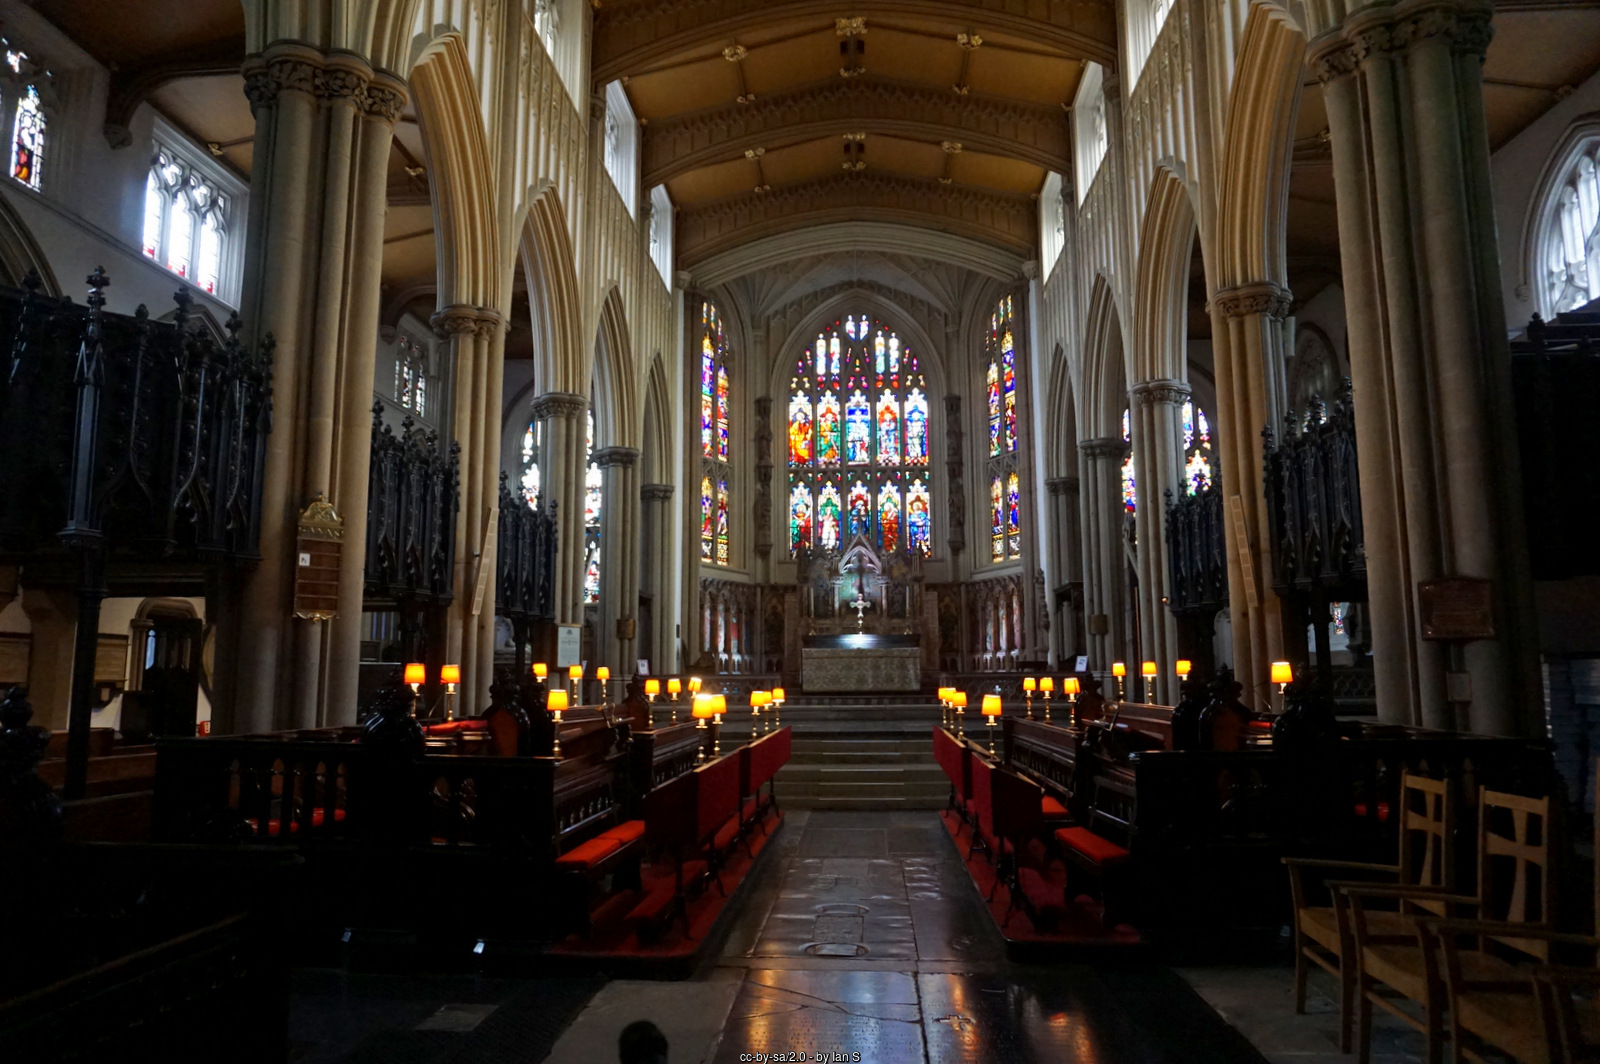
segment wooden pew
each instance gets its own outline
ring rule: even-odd
[[[631,738],[631,752],[635,793],[642,797],[652,789],[694,769],[704,734],[691,719],[674,725],[664,725],[651,730],[633,731]]]
[[[1013,717],[1003,718],[1005,765],[1042,786],[1041,810],[1047,820],[1060,821],[1083,818],[1086,814],[1086,804],[1078,801],[1074,783],[1085,734],[1084,729]]]
[[[790,728],[786,727],[764,736],[743,749],[745,755],[741,764],[741,831],[747,833],[756,825],[760,825],[765,835],[765,813],[779,809],[775,792],[775,775],[790,759],[792,747],[792,734]],[[763,797],[760,789],[765,785],[769,792]]]

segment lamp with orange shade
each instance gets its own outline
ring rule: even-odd
[[[1141,667],[1141,673],[1144,679],[1147,703],[1154,703],[1153,685],[1158,674],[1158,667],[1155,661],[1143,661]]]
[[[951,695],[951,704],[953,709],[958,741],[963,738],[964,711],[968,703],[968,696],[966,692],[961,690],[954,690]]]
[[[405,683],[411,686],[414,695],[418,694],[420,686],[426,683],[426,671],[424,663],[407,663],[404,667],[403,679]]]
[[[440,680],[447,688],[447,720],[454,720],[454,699],[456,692],[456,687],[460,681],[460,665],[446,664],[441,667]]]
[[[553,756],[559,760],[561,756],[559,728],[561,724],[561,715],[569,706],[568,692],[559,688],[547,692],[547,710],[552,714],[554,727]]]
[[[1124,686],[1124,679],[1127,675],[1127,671],[1125,663],[1119,661],[1112,664],[1112,675],[1116,679],[1118,702],[1122,701],[1125,697]]]
[[[676,724],[676,710],[679,699],[679,695],[684,688],[681,679],[673,676],[667,680],[667,689],[670,701],[670,712],[669,723]]]
[[[1044,721],[1049,724],[1051,720],[1050,704],[1055,688],[1055,677],[1046,676],[1039,679],[1039,688],[1044,698]]]
[[[1178,659],[1175,664],[1175,674],[1182,680],[1186,680],[1192,671],[1192,662],[1187,659]]]
[[[752,741],[760,736],[761,712],[767,693],[760,690],[752,690],[749,697],[749,704],[751,708],[752,729],[751,734]]]
[[[1032,697],[1038,686],[1036,678],[1027,675],[1022,681],[1022,687],[1025,695],[1026,703],[1026,718],[1032,720]]]
[[[785,703],[786,692],[782,686],[773,688],[771,692],[773,708],[773,730],[781,729],[781,706]]]
[[[950,727],[950,697],[954,690],[954,687],[942,686],[937,689],[937,695],[941,708],[941,727]]]
[[[1081,692],[1081,683],[1077,676],[1068,676],[1063,681],[1063,690],[1069,700],[1069,721],[1075,727],[1078,723],[1076,704],[1078,696]]]
[[[989,736],[989,752],[991,756],[995,755],[993,732],[996,724],[996,720],[1002,713],[1001,695],[996,694],[985,694],[982,699],[981,712],[985,719],[986,726]]]
[[[702,679],[697,676],[691,676],[688,682],[688,690],[692,695],[697,694],[701,691],[702,685]]]
[[[543,662],[537,662],[532,664],[532,672],[534,676],[538,681],[543,682],[547,680],[548,676],[548,665]]]
[[[711,705],[714,713],[712,725],[713,753],[713,759],[720,757],[720,733],[721,717],[726,711],[726,698],[724,694],[719,693],[711,696]]]
[[[595,677],[601,685],[602,703],[610,703],[609,685],[611,678],[611,671],[608,666],[601,666],[596,669]]]
[[[568,667],[568,677],[571,690],[571,704],[576,705],[582,705],[581,687],[584,671],[582,664],[574,664]]]
[[[691,716],[696,722],[696,730],[707,730],[707,724],[714,716],[710,694],[694,694],[691,701]],[[706,744],[702,739],[697,752],[697,762],[704,762],[706,758]]]
[[[1292,665],[1286,661],[1271,662],[1270,681],[1278,685],[1280,695],[1284,692],[1287,685],[1294,680]]]

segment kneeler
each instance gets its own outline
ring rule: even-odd
[[[1405,772],[1400,779],[1398,856],[1394,864],[1290,857],[1285,859],[1291,888],[1295,957],[1294,989],[1296,1014],[1304,1014],[1310,964],[1315,964],[1337,978],[1340,990],[1340,1051],[1348,1054],[1351,1048],[1355,1006],[1356,967],[1345,960],[1354,956],[1351,931],[1344,907],[1330,896],[1327,904],[1313,904],[1306,873],[1343,880],[1370,879],[1380,883],[1443,889],[1453,888],[1455,864],[1453,843],[1457,812],[1450,783]],[[1368,912],[1369,920],[1388,934],[1410,934],[1410,919],[1400,913]]]
[[[1336,899],[1347,906],[1357,967],[1356,1034],[1360,1064],[1370,1062],[1372,1006],[1376,1005],[1425,1034],[1428,1064],[1442,1064],[1448,989],[1437,929],[1452,926],[1438,921],[1455,910],[1475,911],[1479,917],[1493,919],[1505,939],[1508,926],[1529,944],[1549,929],[1555,893],[1551,876],[1549,798],[1536,799],[1479,789],[1477,888],[1472,896],[1428,888],[1345,883],[1337,886]],[[1499,984],[1515,967],[1492,954],[1482,954],[1462,966],[1476,978]],[[1396,932],[1390,923],[1395,914],[1410,918],[1408,932]],[[1373,904],[1398,904],[1399,914],[1373,908]],[[1528,971],[1514,977],[1531,991]],[[1463,1046],[1452,1043],[1453,1058],[1460,1061]],[[1420,1017],[1406,1006],[1407,1001],[1420,1008]]]

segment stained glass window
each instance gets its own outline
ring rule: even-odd
[[[888,551],[906,550],[928,556],[932,550],[932,502],[927,473],[916,474],[929,465],[929,407],[926,382],[917,357],[894,332],[867,314],[850,314],[820,332],[798,356],[788,400],[789,542],[793,555],[805,550],[839,550],[858,535]]]
[[[41,187],[41,176],[47,120],[42,108],[42,102],[36,85],[29,84],[24,87],[18,100],[14,117],[11,162],[12,177],[36,191]],[[15,72],[26,62],[26,56],[12,52],[7,56]]]
[[[534,420],[528,426],[523,437],[521,449],[522,472],[520,480],[521,488],[525,498],[530,506],[537,506],[539,502],[541,479],[539,460],[542,443],[542,425]]]
[[[230,198],[214,182],[167,149],[158,147],[147,176],[141,246],[144,255],[212,294],[219,294],[227,243],[230,238]]]
[[[731,390],[729,368],[727,364],[728,346],[716,304],[703,300],[701,334],[701,437],[703,474],[701,485],[701,561],[728,566],[730,557],[729,511]],[[791,448],[801,441],[791,432]]]
[[[1212,453],[1212,436],[1209,422],[1203,410],[1189,400],[1183,404],[1182,415],[1185,455],[1185,493],[1191,495],[1198,494],[1211,484],[1213,476]]]
[[[586,463],[584,505],[585,544],[584,602],[589,604],[598,603],[600,595],[600,555],[601,515],[603,503],[603,478],[600,468],[593,458],[594,446],[594,415],[591,407],[587,420]]]
[[[1126,514],[1136,513],[1138,498],[1134,459],[1132,447],[1130,411],[1126,407],[1122,416],[1122,436],[1127,450],[1121,468],[1122,499]]]
[[[990,495],[992,523],[992,561],[1002,562],[1021,557],[1021,508],[1018,454],[1020,441],[1018,379],[1018,367],[1014,297],[1008,295],[1000,300],[992,313],[985,341],[985,383],[988,423]]]
[[[401,334],[397,341],[395,368],[395,400],[398,405],[422,417],[426,417],[427,407],[428,350],[419,342]]]

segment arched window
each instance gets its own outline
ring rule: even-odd
[[[1131,435],[1131,421],[1129,408],[1125,408],[1122,417],[1122,436],[1125,447],[1125,455],[1121,469],[1122,500],[1126,514],[1135,514],[1137,507],[1137,485]]]
[[[730,561],[729,525],[730,441],[730,378],[727,363],[727,345],[721,320],[714,304],[706,300],[702,303],[700,408],[702,456],[702,478],[700,486],[701,518],[701,558],[703,562],[726,566]]]
[[[1211,430],[1206,414],[1191,400],[1186,400],[1182,409],[1182,424],[1185,451],[1184,490],[1187,495],[1198,494],[1212,483],[1213,475]]]
[[[144,255],[212,294],[220,294],[224,259],[224,244],[229,238],[231,197],[224,193],[217,182],[167,148],[158,146],[146,181],[142,245]]]
[[[522,493],[530,506],[537,507],[539,502],[541,475],[539,460],[542,447],[542,424],[535,419],[529,423],[523,438],[521,448],[522,471],[520,481]]]
[[[1001,299],[992,315],[986,342],[986,389],[988,424],[990,495],[992,526],[992,561],[1002,562],[1021,557],[1020,477],[1016,458],[1020,440],[1019,424],[1018,363],[1015,340],[1015,319],[1013,297],[1009,295]]]
[[[1540,309],[1547,318],[1600,298],[1600,135],[1582,141],[1573,151],[1547,207],[1541,227],[1542,238],[1536,253],[1533,274],[1540,279]]]
[[[421,417],[427,417],[428,351],[422,344],[402,335],[398,338],[395,367],[395,399],[397,404]]]
[[[929,402],[919,360],[893,331],[865,314],[837,320],[800,354],[789,397],[789,537],[792,556],[804,550],[839,550],[847,540],[861,534],[886,551],[902,550],[925,556],[931,554],[932,538],[929,462]]]
[[[603,479],[599,465],[594,460],[594,415],[592,408],[588,411],[587,426],[585,488],[584,501],[585,559],[583,587],[583,601],[588,604],[598,603],[600,594],[600,525],[603,500]]]
[[[41,188],[42,167],[44,162],[47,120],[37,83],[29,80],[21,87],[14,111],[10,163],[10,173],[14,179],[36,191]],[[19,79],[30,79],[37,69],[25,53],[7,46],[6,61],[13,76]]]

